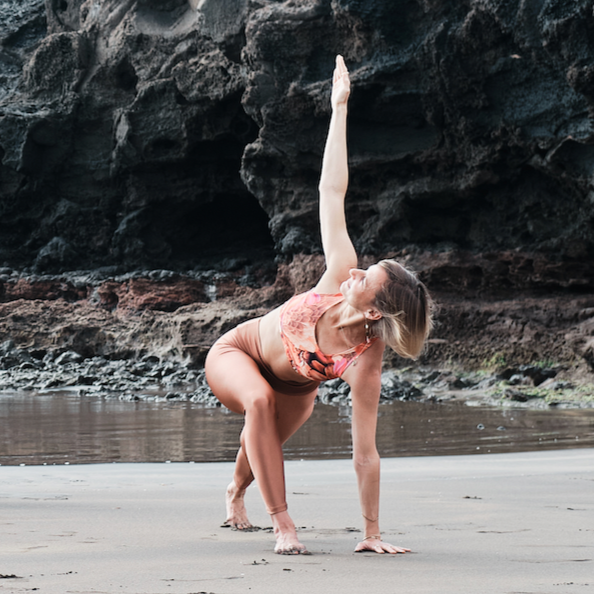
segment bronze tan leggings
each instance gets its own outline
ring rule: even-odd
[[[259,334],[259,318],[244,323],[222,336],[212,347],[205,362],[206,378],[213,392],[223,405],[232,411],[245,416],[245,423],[241,436],[241,446],[237,455],[233,479],[236,486],[241,489],[247,488],[255,478],[257,482],[269,514],[274,514],[287,510],[282,445],[309,417],[312,411],[319,383],[314,381],[305,383],[287,382],[278,379],[262,359]]]

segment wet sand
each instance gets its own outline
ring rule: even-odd
[[[219,527],[224,517],[223,492],[231,474],[232,464],[112,464],[56,466],[0,467],[0,592],[85,593],[189,594],[202,592],[220,594],[387,592],[456,594],[551,593],[584,593],[594,589],[594,449],[466,456],[391,458],[382,460],[382,526],[385,540],[412,549],[412,553],[395,556],[353,553],[361,526],[354,473],[349,460],[287,462],[288,504],[311,555],[292,557],[273,555],[274,536],[266,531],[243,533]],[[256,488],[246,498],[253,522],[265,527],[270,525]]]

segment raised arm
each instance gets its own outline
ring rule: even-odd
[[[337,56],[333,80],[333,86],[331,99],[332,113],[329,130],[324,152],[319,188],[320,196],[320,219],[322,243],[326,262],[326,271],[316,288],[322,292],[336,292],[342,281],[348,278],[349,270],[357,266],[357,256],[347,231],[344,204],[348,183],[348,162],[346,128],[347,116],[347,106],[350,89],[349,75],[342,56]]]

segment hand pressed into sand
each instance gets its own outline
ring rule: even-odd
[[[355,549],[355,552],[363,552],[368,551],[382,554],[387,553],[394,554],[410,552],[411,550],[407,548],[397,547],[378,539],[370,539],[364,540],[359,543]]]
[[[245,489],[242,490],[237,487],[233,481],[227,486],[226,497],[226,505],[227,517],[223,525],[238,530],[250,531],[259,529],[252,525],[248,519],[244,501]]]

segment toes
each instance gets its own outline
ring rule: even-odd
[[[249,522],[241,521],[227,520],[220,526],[223,528],[230,528],[235,531],[251,532],[258,531],[262,528],[253,525]]]
[[[304,547],[300,547],[293,545],[282,547],[275,547],[275,553],[283,555],[310,555],[309,551]]]

